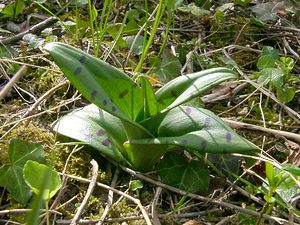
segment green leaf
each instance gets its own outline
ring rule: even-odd
[[[47,43],[44,48],[50,53],[54,60],[73,85],[77,88],[82,95],[97,106],[111,114],[130,122],[136,118],[143,104],[143,96],[142,89],[137,86],[128,76],[119,70],[104,62],[80,50],[62,43]]]
[[[157,100],[159,104],[159,110],[162,110],[162,113],[167,111],[192,99],[211,89],[217,85],[225,81],[230,79],[237,78],[237,76],[232,70],[225,68],[222,67],[218,68],[210,69],[195,73],[191,74],[183,75],[176,78],[169,82],[158,91],[156,93]]]
[[[279,100],[283,103],[287,103],[291,101],[291,99],[292,101],[295,95],[295,91],[294,87],[290,87],[286,85],[282,86],[284,87],[279,88],[276,90],[276,94]]]
[[[91,104],[83,108],[76,110],[68,114],[57,121],[53,125],[53,130],[61,134],[88,144],[96,149],[103,154],[107,156],[117,162],[124,164],[126,161],[121,152],[126,155],[125,148],[124,150],[123,144],[127,139],[122,123],[119,119]]]
[[[253,1],[251,0],[234,0],[234,4],[242,6],[245,6],[251,3]]]
[[[293,69],[295,65],[294,59],[289,57],[280,57],[280,59],[279,64],[282,69],[287,73],[290,73]]]
[[[250,24],[257,26],[262,28],[267,29],[268,27],[264,22],[254,17],[255,16],[250,16]]]
[[[278,53],[277,49],[273,49],[275,48],[268,46],[264,46],[266,47],[263,47],[260,58],[258,59],[257,66],[260,69],[268,68],[272,68],[275,67],[275,63],[278,58]]]
[[[222,172],[222,174],[226,176],[229,180],[233,182],[236,178],[237,177],[233,175],[239,175],[241,171],[241,169],[242,157],[236,156],[229,154],[208,154],[207,159],[218,169]]]
[[[119,23],[112,23],[114,24],[109,24],[107,27],[106,32],[108,32],[113,38],[116,42],[116,46],[126,47],[126,43],[123,39],[122,33],[120,33],[120,29],[123,29],[123,24]]]
[[[155,70],[155,72],[160,81],[164,83],[168,82],[173,79],[181,75],[181,64],[178,58],[169,52],[167,51],[163,51],[159,64]]]
[[[34,160],[40,162],[44,162],[44,155],[43,148],[40,144],[28,142],[16,139],[10,141],[8,152],[9,154],[10,164],[3,166],[0,170],[0,185],[8,190],[11,194],[14,199],[24,205],[27,203],[31,196],[31,192],[29,187],[26,184],[23,178],[23,168],[25,164],[28,160]]]
[[[159,145],[153,142],[152,141],[151,143],[152,139],[136,139],[134,140],[128,141],[124,143],[124,147],[125,147],[128,159],[133,168],[133,169],[137,170],[141,172],[147,172],[153,170],[155,165],[161,158],[165,153],[172,150],[172,146],[171,146],[167,143],[159,144]],[[138,141],[141,140],[141,142]]]
[[[270,204],[276,202],[276,198],[267,194],[268,195],[264,195],[264,198],[266,202]]]
[[[186,191],[191,192],[200,192],[207,191],[209,184],[209,172],[205,165],[203,165],[199,160],[193,160],[189,161],[181,155],[171,152],[166,154],[159,164],[158,169],[158,174],[161,180],[165,183]]]
[[[128,50],[129,49],[132,47],[133,49],[133,53],[137,55],[141,55],[143,50],[144,38],[143,36],[139,35],[138,37],[134,36],[129,36],[124,38],[126,42],[126,46]],[[135,43],[134,41],[135,39]],[[132,46],[133,44],[133,47]]]
[[[137,123],[134,122],[143,107],[143,90],[125,74],[119,70],[104,62],[80,50],[61,43],[48,43],[44,47],[52,56],[62,71],[83,96],[103,110],[121,119],[124,125],[127,134],[129,139],[140,137],[149,137],[152,135]]]
[[[281,69],[277,68],[266,68],[260,71],[260,76],[258,79],[258,83],[268,84],[269,82],[275,87],[278,89],[282,88],[283,82],[283,77],[285,76],[284,72]]]
[[[25,6],[24,0],[20,0],[16,1],[12,1],[14,2],[4,8],[1,12],[5,17],[9,17],[14,19],[21,13],[22,13],[23,10]]]
[[[35,161],[29,160],[25,165],[23,171],[23,173],[25,181],[35,194],[40,194],[40,192],[43,192],[43,198],[45,201],[49,201],[57,192],[60,189],[61,185],[61,180],[59,174],[55,171],[53,170],[49,167],[43,164],[41,164]],[[46,179],[47,185],[43,185]]]
[[[155,132],[155,128],[157,138],[151,139],[139,139],[130,141],[130,145],[147,145],[151,144],[156,145],[175,145],[198,152],[217,153],[252,153],[259,150],[258,148],[237,134],[215,114],[205,109],[187,106],[181,106],[173,109],[165,114],[161,114],[146,121],[144,121],[144,126],[148,128],[151,132]]]
[[[263,22],[272,21],[273,21],[277,20],[277,16],[273,11],[273,9],[275,5],[276,4],[272,2],[268,2],[266,3],[256,4],[255,6],[250,9],[255,13],[257,18]]]
[[[275,59],[270,55],[265,55],[261,56],[258,60],[257,65],[256,63],[257,67],[257,68],[262,69],[267,68],[271,68],[275,67],[275,63],[276,59]]]
[[[139,190],[137,189],[141,189],[143,188],[143,184],[142,181],[138,180],[131,180],[129,184],[129,186],[130,190],[135,191]]]
[[[274,168],[272,164],[268,162],[265,163],[266,176],[268,180],[270,188],[271,187],[273,187],[275,185],[276,181],[275,172]]]
[[[286,173],[285,173],[283,178],[281,179],[284,179],[277,188],[276,191],[276,192],[282,199],[287,204],[289,204],[294,196],[297,194],[298,186],[292,178]],[[298,181],[300,181],[299,179],[298,177]]]
[[[261,56],[269,55],[273,57],[275,59],[279,58],[278,57],[278,50],[270,46],[264,46],[262,50]]]
[[[36,35],[29,33],[31,34],[28,34],[24,35],[23,40],[26,39],[28,43],[28,45],[27,50],[31,50],[36,49],[43,45],[43,44],[45,41],[45,39],[41,38],[40,38]]]
[[[291,173],[292,175],[300,177],[300,168],[298,166],[291,164],[282,164],[282,169]]]
[[[143,120],[151,116],[153,116],[157,114],[158,112],[158,107],[156,97],[150,82],[149,81],[145,76],[139,76],[138,79],[138,83],[140,83],[143,91],[144,106],[140,114],[142,114],[143,118],[141,119]],[[139,119],[138,120],[139,122]]]
[[[196,16],[200,16],[208,14],[210,14],[210,11],[209,10],[201,9],[200,7],[196,6],[196,5],[193,1],[193,3],[188,4],[190,5],[178,7],[178,11],[179,10],[183,12],[187,12],[191,13]]]

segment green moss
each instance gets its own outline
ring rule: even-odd
[[[34,122],[30,122],[27,124],[22,124],[8,133],[5,137],[0,140],[0,149],[2,150],[0,153],[1,165],[5,164],[9,162],[8,156],[8,152],[9,144],[10,140],[16,138],[23,140],[33,142],[40,143],[44,146],[45,152],[49,152],[54,142],[54,137],[52,133],[40,127],[36,124]],[[5,134],[5,130],[0,130],[0,135],[1,135]]]
[[[9,213],[11,214],[7,214],[7,218],[4,219],[10,220],[15,222],[19,222],[21,224],[25,224],[27,214],[23,213]],[[23,206],[12,199],[9,194],[7,199],[10,202],[9,207],[6,208],[6,210],[11,210],[22,209],[25,207]]]
[[[45,91],[49,90],[49,87],[54,86],[53,84],[57,83],[57,80],[59,80],[61,76],[56,73],[50,72],[43,70],[38,70],[37,73],[39,77],[39,82],[37,82],[37,90],[42,93],[47,92]]]

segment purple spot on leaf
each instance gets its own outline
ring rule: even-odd
[[[165,102],[161,99],[158,100],[158,101],[161,105],[165,105]]]
[[[97,91],[95,89],[93,92],[92,90],[91,97],[93,99],[95,99],[97,94]]]
[[[91,134],[89,131],[85,130],[80,130],[78,131],[82,136],[84,141],[88,142],[89,141],[93,138],[92,132]]]
[[[107,100],[103,100],[103,102],[102,102],[105,107],[107,104]]]
[[[189,115],[190,115],[192,110],[191,109],[190,107],[186,107],[185,110],[185,112]]]
[[[187,145],[188,141],[184,139],[185,140],[183,140],[180,142],[184,145]]]
[[[112,106],[112,112],[116,112],[116,107],[114,106]]]
[[[209,127],[211,123],[211,118],[207,117],[206,119],[205,117],[204,125],[205,127]]]
[[[125,97],[128,93],[128,89],[125,89],[124,91],[119,94],[119,98],[121,98]]]
[[[226,135],[226,140],[227,142],[231,142],[232,138],[231,132],[230,134],[229,131]]]
[[[78,60],[82,63],[86,60],[86,56],[85,55],[81,55],[80,59]]]
[[[223,149],[222,152],[223,154],[227,154],[228,152],[228,150],[227,149]]]
[[[74,72],[75,75],[79,75],[81,71],[81,67],[77,67],[75,71]]]
[[[205,149],[207,145],[207,141],[203,140],[205,141],[203,141],[200,143],[200,147],[203,151]]]
[[[110,144],[110,140],[108,139],[106,139],[101,143],[105,146],[109,146]]]
[[[177,97],[177,93],[176,92],[172,90],[171,93],[172,97],[176,97],[175,98]]]
[[[107,133],[102,129],[101,129],[97,132],[97,136],[103,136]]]

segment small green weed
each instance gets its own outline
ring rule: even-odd
[[[281,102],[286,103],[290,102],[294,98],[295,94],[295,88],[291,85],[292,77],[291,71],[293,70],[295,64],[293,59],[289,57],[281,57],[279,58],[277,50],[269,46],[263,48],[260,58],[258,59],[257,66],[260,70],[259,75],[258,82],[264,85],[268,85],[270,89],[274,89],[278,98]]]

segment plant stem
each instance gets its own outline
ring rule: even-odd
[[[50,225],[49,210],[49,206],[48,202],[50,201],[45,201],[45,205],[46,215],[46,224],[49,225]]]
[[[78,43],[79,40],[79,15],[78,4],[78,0],[76,0],[75,12],[75,16],[76,24],[75,38]]]
[[[267,214],[265,215],[270,215],[271,212],[273,208],[274,204],[275,203],[268,204],[270,203],[266,203],[263,207],[263,208],[258,219],[256,223],[256,225],[263,225],[265,220],[265,218],[261,215]]]
[[[90,23],[91,33],[92,43],[94,47],[95,45],[94,29],[94,24],[93,19],[94,15],[92,14],[94,14],[92,8],[91,0],[88,0],[88,8]],[[97,54],[95,47],[94,49],[94,54],[97,58],[98,52]]]
[[[103,9],[102,9],[100,21],[98,26],[97,27],[97,46],[95,46],[97,54],[98,54],[100,46],[107,28],[108,20],[111,12],[112,0],[105,0],[103,5]]]
[[[156,12],[156,17],[154,23],[150,36],[146,45],[144,49],[143,50],[140,60],[134,72],[137,73],[141,71],[143,63],[146,57],[153,40],[156,33],[156,31],[160,23],[162,16],[164,13],[166,5],[165,1],[161,0],[160,1],[158,7],[157,14]]]

